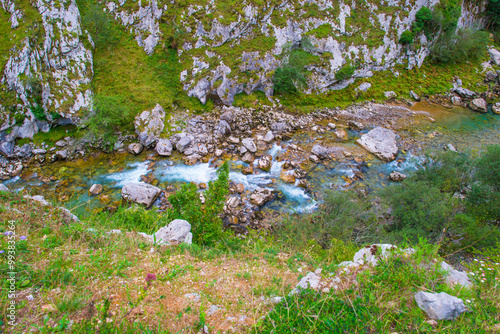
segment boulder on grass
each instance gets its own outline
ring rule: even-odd
[[[467,311],[464,304],[463,300],[443,292],[439,293],[432,293],[421,291],[415,294],[415,299],[419,308],[426,312],[428,317],[435,320],[453,320],[463,313]]]
[[[181,243],[186,243],[191,244],[192,240],[191,225],[185,220],[178,219],[174,220],[166,226],[159,229],[155,234],[155,239],[157,244],[162,245],[160,244]]]

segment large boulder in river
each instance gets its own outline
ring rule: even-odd
[[[255,144],[253,139],[251,138],[243,138],[241,142],[246,149],[252,153],[255,153],[257,150],[257,148]]]
[[[191,145],[193,140],[192,136],[186,135],[182,137],[181,137],[177,143],[176,145],[176,149],[181,153],[184,153]]]
[[[487,111],[487,104],[485,100],[481,98],[479,98],[472,100],[469,104],[469,108],[474,111],[479,112],[486,113]]]
[[[321,159],[325,159],[329,158],[329,154],[328,149],[320,145],[314,145],[312,148],[311,152],[315,155]]]
[[[382,160],[387,161],[391,161],[395,159],[398,151],[398,148],[396,142],[396,134],[392,131],[388,129],[380,127],[376,127],[355,142],[368,151],[374,154]]]
[[[159,188],[148,184],[142,183],[136,183],[132,182],[128,183],[122,187],[121,194],[122,198],[127,201],[131,201],[140,204],[144,204],[148,207],[150,207],[156,199],[161,192]]]
[[[162,156],[170,156],[172,152],[172,143],[167,139],[159,139],[156,145],[155,149],[158,154]]]
[[[155,239],[157,244],[162,245],[160,244],[181,243],[185,243],[192,244],[192,239],[191,226],[186,220],[176,219],[170,223],[166,226],[159,229],[155,234]]]
[[[252,203],[258,206],[262,206],[273,198],[273,194],[271,190],[270,189],[262,188],[258,188],[251,194],[250,199]]]
[[[140,114],[137,115],[134,122],[136,134],[138,135],[140,143],[147,147],[157,141],[160,135],[164,128],[165,116],[165,112],[163,108],[158,104],[150,111],[144,111]]]

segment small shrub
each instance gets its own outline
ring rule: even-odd
[[[381,191],[381,195],[388,203],[392,210],[393,223],[387,227],[388,232],[392,232],[397,239],[402,240],[404,235],[411,241],[417,241],[419,237],[423,237],[431,239],[436,239],[441,233],[447,221],[450,219],[453,212],[453,207],[450,195],[441,193],[437,187],[429,185],[421,181],[407,180],[401,184],[392,185],[387,187]]]
[[[412,28],[413,32],[418,34],[419,33],[423,31],[426,36],[429,37],[433,29],[433,17],[432,13],[430,9],[424,6],[420,8],[420,9],[417,13],[415,19],[415,21]]]
[[[403,32],[399,40],[399,43],[404,45],[408,45],[413,43],[414,37],[413,33],[410,31],[407,30]]]
[[[355,66],[349,65],[345,65],[336,73],[335,74],[335,79],[341,81],[348,79],[352,77],[355,71]]]
[[[172,209],[168,212],[172,218],[184,219],[192,224],[193,242],[204,245],[212,245],[220,241],[224,234],[222,228],[222,222],[220,215],[222,214],[226,196],[228,192],[229,184],[229,167],[226,161],[217,172],[218,178],[214,181],[210,181],[207,189],[204,194],[205,198],[205,204],[201,203],[200,196],[194,183],[183,184],[180,190],[176,193],[169,197],[169,201],[172,205]]]
[[[41,121],[43,121],[47,120],[47,118],[44,110],[43,107],[37,104],[36,105],[31,107],[31,112],[34,114],[35,118]]]
[[[122,128],[131,128],[133,124],[134,113],[127,102],[125,98],[119,95],[105,95],[97,94],[94,99],[94,106],[95,112],[86,122],[91,132],[98,138],[103,138],[105,143],[110,145],[114,143],[116,139],[116,132]]]

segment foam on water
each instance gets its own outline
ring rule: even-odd
[[[316,201],[306,194],[304,189],[298,187],[283,183],[278,186],[278,189],[282,192],[293,207],[289,210],[296,212],[309,212],[315,209],[318,205]]]
[[[202,163],[200,164],[196,164],[191,166],[181,165],[180,164],[167,166],[160,168],[156,168],[155,175],[159,180],[164,181],[192,182],[199,183],[207,183],[212,180],[216,179],[216,168],[210,167],[209,163]]]
[[[148,173],[148,166],[151,161],[147,161],[141,162],[137,162],[127,165],[128,168],[120,172],[117,172],[106,176],[105,179],[110,180],[115,182],[114,187],[121,187],[130,182],[140,182],[140,176]]]
[[[275,143],[274,143],[272,148],[268,150],[267,154],[271,155],[274,159],[278,153],[284,150],[283,149],[283,148]]]
[[[245,175],[240,172],[231,171],[229,175],[230,180],[236,183],[240,183],[244,185],[245,189],[252,191],[260,187],[260,188],[265,187],[271,183],[271,175],[267,173],[249,175]]]

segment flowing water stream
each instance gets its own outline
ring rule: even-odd
[[[252,191],[259,187],[269,188],[278,191],[277,199],[267,205],[268,209],[301,212],[314,210],[320,201],[317,195],[330,188],[342,188],[356,186],[372,189],[386,184],[389,173],[394,170],[407,173],[420,168],[425,160],[424,153],[441,150],[448,144],[454,145],[459,151],[480,149],[485,144],[500,144],[500,115],[489,114],[479,114],[462,108],[446,109],[442,107],[422,103],[415,105],[412,109],[419,112],[424,111],[436,119],[435,123],[418,123],[404,130],[404,136],[413,138],[422,144],[410,152],[400,150],[397,160],[389,163],[384,163],[372,157],[363,160],[351,158],[338,159],[325,164],[309,164],[307,180],[311,186],[309,191],[292,184],[287,183],[280,178],[280,173],[288,173],[292,171],[281,171],[289,145],[316,141],[319,138],[328,140],[333,134],[328,132],[321,135],[307,131],[297,132],[289,141],[276,143],[266,153],[274,157],[271,169],[267,172],[256,169],[257,173],[250,175],[242,174],[241,169],[249,165],[240,161],[230,161],[230,178],[233,182],[244,184],[245,190]],[[137,156],[126,153],[118,154],[102,154],[74,161],[57,162],[44,166],[25,169],[21,175],[2,183],[17,191],[26,189],[35,194],[42,195],[53,202],[58,202],[79,214],[112,205],[119,205],[121,187],[128,182],[141,182],[141,176],[146,175],[157,186],[163,189],[170,185],[178,187],[185,182],[206,183],[216,178],[216,169],[212,163],[199,163],[192,166],[184,165],[177,154],[167,158],[149,155],[145,152]],[[349,130],[350,141],[341,144],[342,149],[349,151],[361,151],[354,141],[367,131],[357,132]],[[93,183],[103,184],[104,192],[99,196],[90,196],[87,191]],[[258,159],[253,164],[257,166]]]

